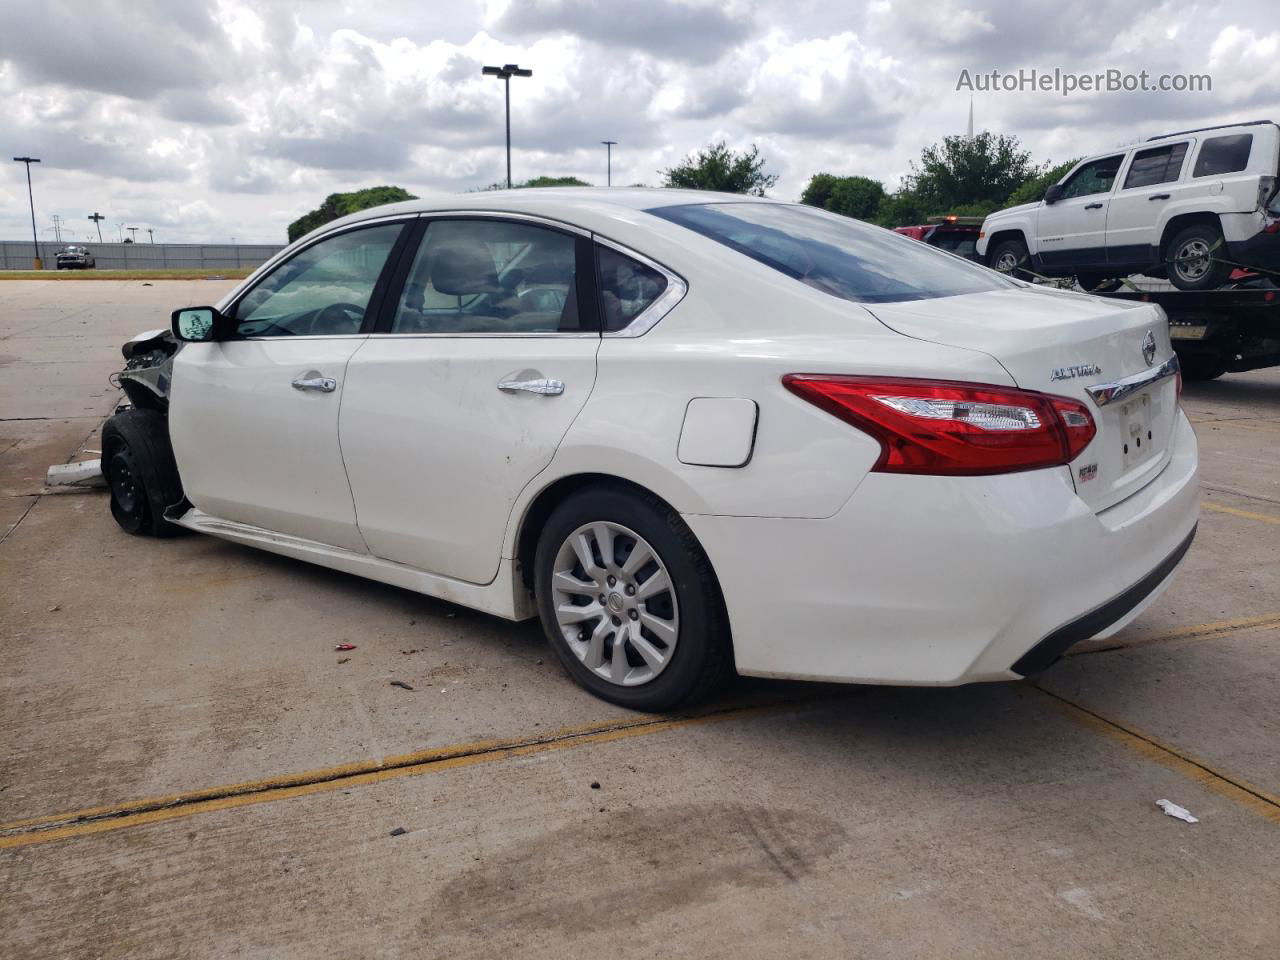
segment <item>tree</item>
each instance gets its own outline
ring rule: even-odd
[[[801,203],[817,206],[835,213],[862,220],[873,221],[881,202],[886,198],[886,191],[880,181],[860,176],[840,177],[824,173],[820,173],[813,176],[801,196]]]
[[[998,208],[1021,184],[1044,171],[1030,162],[1030,151],[1025,151],[1016,137],[984,131],[973,136],[949,136],[923,150],[918,164],[911,164],[911,173],[904,179],[904,188],[916,196],[929,215],[950,213],[955,206],[984,203]]]
[[[512,189],[555,187],[583,187],[592,186],[587,182],[572,176],[553,177],[549,176],[539,176],[523,182],[513,184]],[[478,192],[483,192],[507,189],[505,182],[491,184],[482,188],[478,188]]]
[[[891,228],[899,226],[920,224],[925,222],[926,214],[921,199],[910,190],[902,189],[895,193],[887,196],[879,204],[873,221],[883,227]]]
[[[1044,193],[1049,186],[1058,182],[1080,161],[1076,158],[1048,168],[1025,182],[1013,191],[1002,206],[1006,207],[1027,203],[1037,202],[1043,198]]]
[[[355,212],[383,204],[416,199],[418,198],[397,186],[378,186],[348,193],[336,193],[329,195],[319,207],[288,225],[288,240],[292,242],[326,223]]]
[[[776,185],[778,176],[764,172],[765,159],[759,155],[758,147],[754,145],[740,153],[730,150],[723,140],[686,157],[674,167],[660,171],[664,179],[663,185],[668,187],[716,191],[763,196],[766,190]]]

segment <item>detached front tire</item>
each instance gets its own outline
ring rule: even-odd
[[[183,499],[182,487],[169,439],[166,418],[157,411],[140,408],[131,408],[115,414],[104,425],[102,437],[102,470],[110,489],[112,515],[120,527],[128,533],[140,536],[168,537],[177,535],[184,530],[164,518],[165,509]]]
[[[667,711],[708,698],[732,673],[732,652],[722,595],[707,557],[679,515],[656,497],[619,486],[603,485],[583,489],[552,511],[541,533],[534,558],[535,595],[546,635],[566,671],[579,684],[602,699],[637,711]]]

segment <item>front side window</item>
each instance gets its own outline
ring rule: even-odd
[[[917,300],[1005,289],[1016,285],[997,273],[942,252],[905,236],[835,214],[791,204],[748,202],[726,202],[663,207],[647,211],[705,236],[821,291],[854,302],[882,302]]]
[[[1206,139],[1200,150],[1193,172],[1193,177],[1213,176],[1242,171],[1247,168],[1253,140],[1252,134],[1239,134]]]
[[[396,333],[548,333],[581,331],[576,289],[576,238],[550,229],[519,222],[474,219],[431,221],[409,273],[391,330]]]
[[[664,293],[668,284],[667,277],[659,271],[608,247],[597,245],[597,264],[604,331],[619,331],[628,326]]]
[[[1118,155],[1089,162],[1077,170],[1064,185],[1062,199],[1066,199],[1110,192],[1122,162],[1124,155]]]
[[[402,228],[402,224],[385,224],[343,233],[323,240],[305,249],[274,270],[241,299],[235,310],[238,334],[243,337],[262,337],[318,335],[329,336],[359,333],[376,284]]]
[[[1147,186],[1177,180],[1189,145],[1187,141],[1176,144],[1140,151],[1135,154],[1124,182],[1124,189]]]

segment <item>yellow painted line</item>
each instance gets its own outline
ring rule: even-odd
[[[1164,742],[1149,734],[1125,727],[1039,685],[1034,685],[1035,689],[1046,695],[1062,713],[1084,726],[1123,745],[1132,751],[1171,769],[1188,779],[1248,809],[1273,823],[1280,824],[1280,797],[1233,775],[1229,776],[1212,768],[1209,764],[1186,751]]]
[[[1252,629],[1280,626],[1280,613],[1269,613],[1257,616],[1229,619],[1190,626],[1127,642],[1113,642],[1113,638],[1097,642],[1100,646],[1088,646],[1089,640],[1067,652],[1069,657],[1139,647],[1162,642],[1186,639],[1206,639]]]
[[[735,706],[711,712],[676,717],[641,716],[625,722],[568,728],[535,740],[480,741],[387,758],[380,763],[354,763],[273,778],[128,803],[97,807],[53,816],[15,821],[0,826],[0,849],[16,848],[189,817],[194,815],[351,788],[409,776],[416,776],[586,745],[600,744],[684,728],[725,718],[751,716],[791,706],[808,706],[831,700],[830,696],[809,700],[778,701],[752,706]]]
[[[1202,501],[1201,505],[1202,509],[1237,516],[1244,518],[1280,525],[1280,516],[1269,515],[1216,504]]]

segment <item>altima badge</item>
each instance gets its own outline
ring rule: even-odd
[[[1050,380],[1055,381],[1098,375],[1103,373],[1099,365],[1088,363],[1052,369]]]
[[[1153,363],[1156,352],[1156,341],[1152,331],[1148,330],[1141,344],[1142,353],[1145,363],[1149,366]]]

